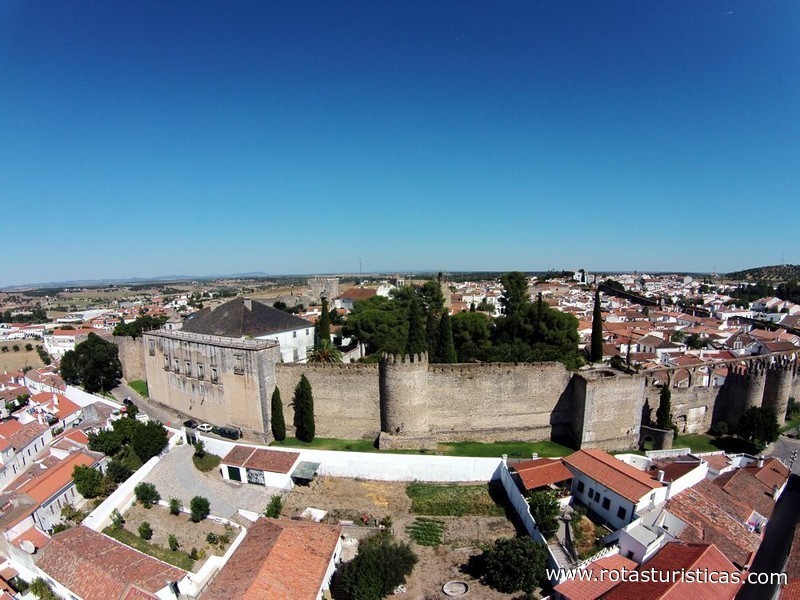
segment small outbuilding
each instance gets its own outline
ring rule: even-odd
[[[241,445],[235,445],[232,450],[221,460],[221,474],[224,479],[289,490],[293,487],[291,474],[297,466],[300,457],[299,453],[274,450]]]

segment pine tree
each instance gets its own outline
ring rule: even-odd
[[[599,287],[595,294],[595,298],[593,315],[591,341],[590,358],[592,362],[598,362],[602,360],[603,354],[603,326],[601,314]]]
[[[435,314],[433,310],[429,309],[427,313],[426,332],[428,352],[428,358],[430,363],[435,363],[439,362],[439,357],[438,326]]]
[[[296,430],[296,437],[300,440],[306,442],[312,442],[315,436],[315,426],[313,397],[311,385],[305,375],[303,374],[295,390],[293,406],[294,406],[294,423]]]
[[[323,297],[322,300],[322,307],[321,309],[322,313],[318,325],[318,337],[319,341],[326,340],[330,341],[330,316],[327,298]]]
[[[421,312],[418,300],[414,297],[411,302],[409,310],[409,328],[406,349],[406,353],[410,355],[418,354],[426,351],[427,347]]]
[[[281,397],[279,388],[276,386],[271,399],[271,428],[273,436],[276,441],[283,441],[286,437],[286,430]]]
[[[458,362],[457,354],[454,345],[449,313],[446,309],[442,314],[439,324],[439,350],[440,354],[439,358],[441,363],[454,363]]]

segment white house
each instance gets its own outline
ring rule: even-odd
[[[562,459],[573,475],[571,494],[609,524],[615,530],[625,526],[633,520],[638,512],[666,501],[668,490],[667,486],[650,475],[613,457],[601,449],[587,449],[578,451]]]
[[[299,453],[278,451],[241,445],[235,445],[231,450],[221,461],[220,468],[223,478],[230,481],[242,482],[274,488],[289,490],[293,487],[291,474],[297,465],[300,457]]]

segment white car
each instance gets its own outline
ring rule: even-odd
[[[211,432],[213,428],[211,424],[205,423],[203,423],[198,426],[197,425],[197,430],[203,432]]]

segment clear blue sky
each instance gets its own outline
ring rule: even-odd
[[[365,271],[580,268],[618,270],[727,270],[800,259],[800,4],[795,0],[695,1],[327,2],[37,2],[7,0],[0,4],[0,200],[4,210],[0,285],[65,279],[259,271],[285,273],[356,271],[362,257]]]

